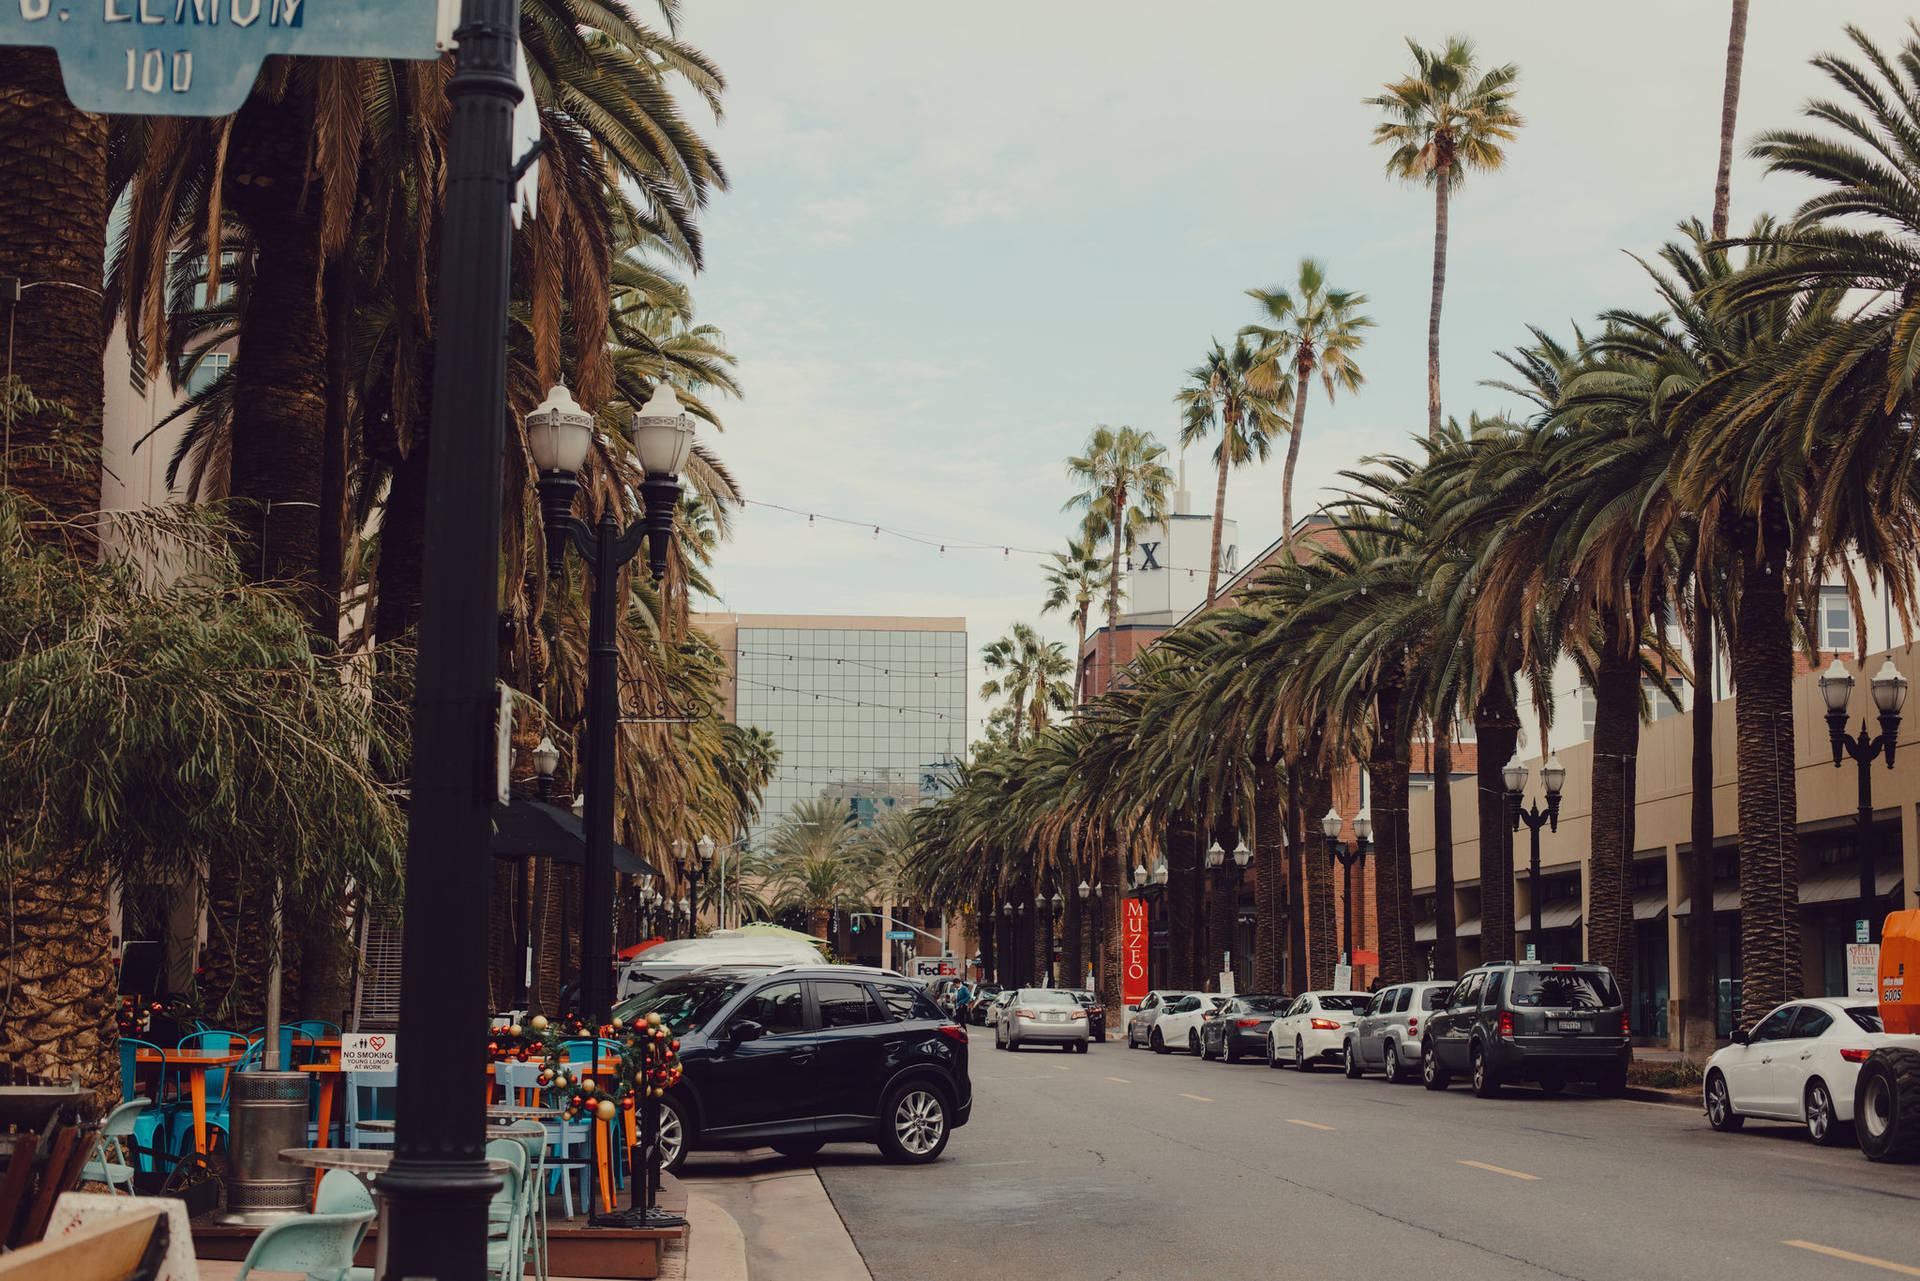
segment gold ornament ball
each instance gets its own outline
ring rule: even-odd
[[[544,1031],[549,1025],[548,1019],[543,1015],[535,1015],[530,1021],[530,1026],[537,1031]]]
[[[617,1112],[616,1106],[611,1100],[603,1099],[598,1102],[595,1109],[598,1119],[604,1121],[612,1120]]]
[[[524,1030],[521,1024],[517,1023],[512,1023],[507,1030],[509,1037],[518,1038],[522,1036]]]
[[[613,1029],[618,1030],[623,1026],[623,1020],[618,1017],[612,1017],[610,1025]]]
[[[646,1015],[648,1024],[655,1027],[659,1026],[662,1022],[661,1016],[657,1012]]]

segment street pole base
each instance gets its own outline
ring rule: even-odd
[[[683,1217],[655,1208],[631,1208],[608,1213],[596,1213],[589,1218],[589,1227],[634,1230],[657,1230],[688,1226],[688,1221]]]

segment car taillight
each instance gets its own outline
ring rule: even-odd
[[[1259,1026],[1260,1020],[1256,1018],[1241,1018],[1236,1021],[1236,1026],[1242,1028],[1253,1028]]]
[[[968,1044],[968,1036],[965,1028],[957,1024],[949,1023],[940,1026],[938,1030],[950,1038],[963,1045]]]
[[[1631,1037],[1630,1018],[1627,1012],[1623,1010],[1621,1017],[1621,1033],[1623,1037]]]
[[[1337,1030],[1339,1024],[1332,1020],[1315,1017],[1310,1020],[1310,1028],[1317,1030]]]
[[[1508,1011],[1500,1011],[1498,1025],[1498,1035],[1503,1038],[1510,1039],[1514,1036],[1514,1025],[1512,1013]]]
[[[1871,1053],[1868,1049],[1858,1049],[1842,1048],[1840,1053],[1843,1060],[1852,1063],[1864,1063]]]
[[[1075,1020],[1085,1020],[1088,1014],[1083,1010],[1076,1010],[1071,1013],[1071,1018]]]
[[[1015,1017],[1030,1019],[1036,1018],[1034,1012],[1028,1009],[1018,1009],[1014,1011]]]
[[[1419,1019],[1415,1016],[1409,1018],[1407,1025],[1407,1031],[1410,1036],[1417,1035]]]

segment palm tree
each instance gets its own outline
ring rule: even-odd
[[[1732,0],[1730,28],[1728,38],[1711,231],[1714,240],[1723,239],[1727,234],[1730,200],[1730,175],[1748,19],[1749,0]]]
[[[1216,339],[1204,362],[1187,372],[1187,381],[1174,398],[1182,413],[1181,446],[1202,442],[1218,428],[1219,440],[1213,453],[1218,472],[1206,600],[1210,608],[1217,595],[1221,557],[1228,470],[1268,458],[1274,433],[1283,428],[1286,386],[1260,388],[1262,357],[1241,337],[1229,352]]]
[[[771,871],[765,887],[776,910],[806,912],[811,932],[827,940],[829,916],[838,901],[864,904],[871,889],[870,862],[858,843],[860,832],[845,801],[822,797],[799,801],[784,817],[771,836],[768,861]]]
[[[1043,614],[1069,608],[1077,638],[1074,654],[1075,676],[1072,695],[1076,705],[1083,700],[1082,668],[1086,635],[1093,601],[1107,592],[1110,566],[1088,538],[1069,538],[1067,551],[1053,553],[1044,570],[1047,591],[1042,607]]]
[[[1323,262],[1303,257],[1294,288],[1281,285],[1247,291],[1264,312],[1263,322],[1244,327],[1242,336],[1255,336],[1261,344],[1262,375],[1252,381],[1280,402],[1289,387],[1293,394],[1290,436],[1283,476],[1283,529],[1289,538],[1293,529],[1293,480],[1303,437],[1310,382],[1317,366],[1330,404],[1337,385],[1353,395],[1365,380],[1352,355],[1365,341],[1363,331],[1375,323],[1356,310],[1368,301],[1363,294],[1328,288]]]
[[[1030,624],[1016,623],[1009,634],[982,647],[982,666],[997,674],[982,685],[979,695],[984,699],[1005,697],[1011,710],[1012,746],[1020,746],[1022,729],[1029,727],[1036,737],[1045,726],[1049,708],[1064,710],[1071,706],[1072,692],[1064,678],[1073,668],[1061,643],[1044,641]]]
[[[1364,102],[1383,109],[1389,117],[1375,127],[1373,142],[1393,148],[1386,165],[1388,176],[1432,186],[1435,193],[1435,247],[1428,335],[1428,433],[1438,437],[1442,428],[1439,364],[1440,323],[1445,276],[1450,195],[1470,170],[1493,171],[1503,166],[1506,157],[1500,143],[1511,140],[1525,121],[1511,106],[1518,68],[1508,63],[1480,74],[1474,43],[1463,36],[1450,37],[1443,50],[1429,51],[1410,39],[1406,40],[1415,60],[1415,73],[1384,85],[1385,92]]]
[[[1162,461],[1166,450],[1149,434],[1124,426],[1116,431],[1101,424],[1090,434],[1083,455],[1067,459],[1068,475],[1087,487],[1066,502],[1064,509],[1085,511],[1085,535],[1089,541],[1111,538],[1107,598],[1106,679],[1109,686],[1118,681],[1117,643],[1122,557],[1132,549],[1139,533],[1162,519],[1173,481]]]

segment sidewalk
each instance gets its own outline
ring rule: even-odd
[[[702,1153],[683,1171],[681,1182],[688,1194],[690,1210],[701,1201],[733,1225],[742,1243],[738,1272],[715,1272],[707,1269],[720,1265],[728,1252],[710,1248],[702,1223],[694,1224],[692,1253],[688,1259],[688,1281],[767,1281],[804,1276],[810,1281],[871,1281],[871,1274],[812,1166],[764,1150],[738,1153]]]

